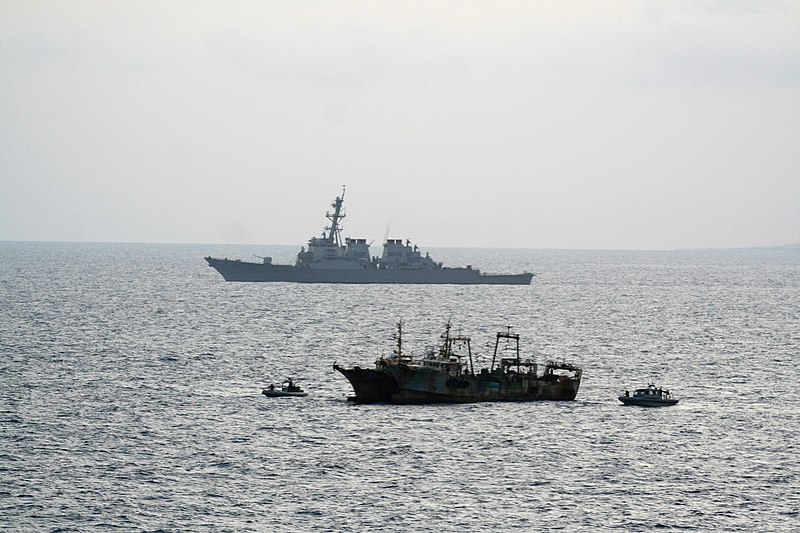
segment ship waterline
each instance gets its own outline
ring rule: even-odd
[[[209,266],[217,270],[226,281],[253,282],[337,283],[360,284],[477,284],[530,285],[534,274],[528,272],[513,274],[486,274],[473,267],[444,267],[442,263],[436,262],[427,253],[423,256],[418,247],[408,240],[388,239],[383,244],[382,257],[371,257],[369,244],[362,238],[342,238],[340,221],[346,216],[343,209],[344,191],[332,202],[333,211],[325,214],[331,224],[325,227],[320,237],[311,237],[306,247],[300,248],[295,265],[273,264],[271,257],[264,257],[261,263],[235,259],[204,257]]]
[[[530,285],[533,276],[531,273],[514,274],[483,274],[479,270],[470,268],[451,268],[445,267],[435,270],[409,269],[318,269],[288,265],[266,264],[235,260],[206,257],[208,264],[219,272],[226,281],[251,282],[343,283],[358,284],[493,284],[514,285]]]

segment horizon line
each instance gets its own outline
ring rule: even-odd
[[[685,251],[708,251],[786,249],[800,248],[800,242],[796,243],[788,243],[777,245],[752,245],[707,247],[709,246],[665,248],[602,248],[580,247],[516,247],[496,246],[492,247],[484,246],[426,246],[426,248],[437,249],[459,249],[538,250],[561,251],[631,251],[654,252]],[[4,243],[33,243],[82,244],[110,244],[133,245],[198,245],[221,246],[296,246],[296,244],[270,243],[229,243],[207,242],[155,242],[139,241],[63,240],[34,240],[0,239]]]

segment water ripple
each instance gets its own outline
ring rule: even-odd
[[[443,250],[435,254],[447,262],[480,264],[485,270],[541,272],[531,287],[375,287],[224,283],[200,259],[215,247],[178,246],[0,243],[0,526],[1,530],[261,531],[289,526],[302,531],[361,531],[654,530],[794,531],[800,529],[800,475],[796,458],[800,441],[800,410],[794,396],[800,350],[800,257],[772,252],[596,252]],[[414,406],[352,405],[349,384],[331,369],[331,363],[366,365],[390,348],[394,321],[406,319],[409,350],[423,351],[451,315],[485,359],[495,331],[510,322],[523,337],[523,350],[548,357],[569,356],[587,369],[577,402],[559,403]],[[680,405],[663,411],[621,407],[615,395],[652,379],[668,385],[681,399]],[[261,387],[292,375],[312,393],[308,398],[273,401],[260,395]],[[244,247],[240,254],[220,249],[218,255],[245,256],[262,251]]]

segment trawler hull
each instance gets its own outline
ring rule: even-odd
[[[218,271],[226,281],[251,282],[339,283],[352,284],[478,284],[530,285],[533,275],[532,273],[513,274],[482,274],[479,270],[468,268],[406,269],[401,268],[395,269],[358,268],[346,269],[299,267],[291,265],[266,264],[235,260],[206,257],[208,265]]]
[[[467,375],[455,377],[428,369],[399,364],[373,370],[356,367],[347,369],[334,365],[335,369],[344,375],[352,385],[355,395],[350,400],[362,403],[418,404],[439,403],[518,402],[543,401],[570,401],[575,399],[580,385],[580,379],[557,380],[540,377],[521,375],[499,379],[491,374]]]
[[[355,392],[355,397],[349,398],[352,400],[367,403],[391,403],[393,396],[399,392],[398,384],[389,375],[383,372],[371,369],[363,369],[357,366],[347,369],[334,364],[333,368],[343,374],[351,384]]]

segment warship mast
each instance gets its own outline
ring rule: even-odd
[[[340,236],[341,228],[338,222],[346,216],[342,211],[343,200],[345,195],[345,186],[343,186],[343,191],[341,196],[337,196],[335,200],[331,205],[334,209],[334,213],[326,212],[326,217],[331,221],[331,225],[324,228],[328,232],[327,239],[328,244],[334,244],[337,246],[342,246],[341,235]]]

